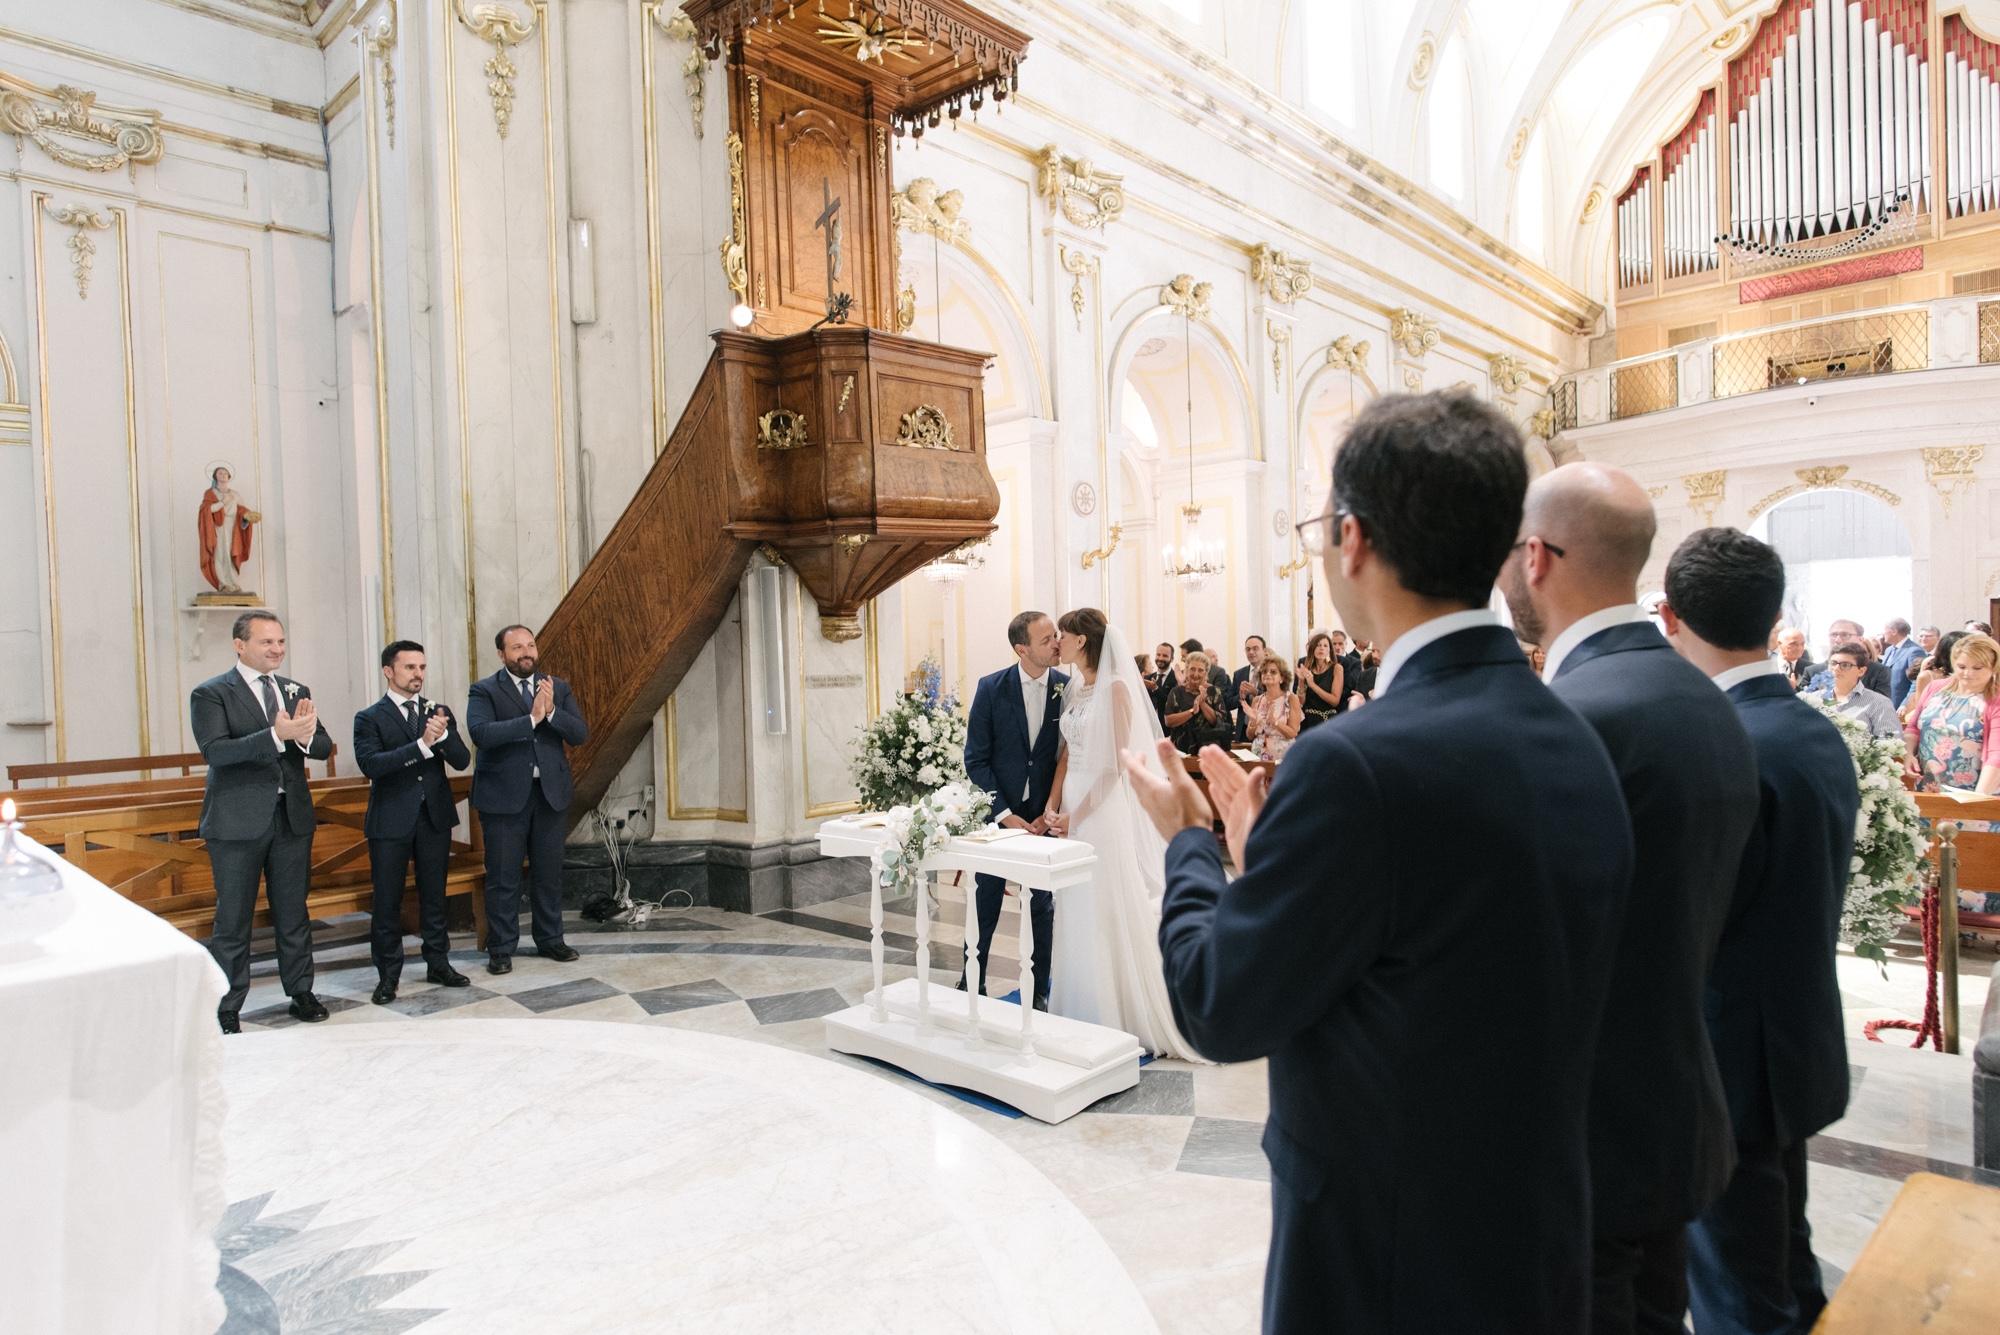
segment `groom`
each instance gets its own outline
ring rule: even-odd
[[[1045,815],[1060,750],[1059,716],[1068,676],[1053,670],[1060,656],[1056,624],[1043,612],[1024,611],[1011,620],[1007,634],[1018,664],[980,679],[971,704],[964,758],[968,778],[992,796],[992,819],[1001,825],[1039,833],[1065,833],[1066,817]],[[1047,1011],[1052,956],[1053,900],[1049,891],[1031,891],[1035,1009]],[[979,873],[975,878],[978,927],[977,956],[983,990],[988,974],[989,949],[1002,906],[1005,882],[999,877]]]

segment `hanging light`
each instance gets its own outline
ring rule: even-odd
[[[1172,543],[1162,547],[1164,574],[1192,591],[1201,589],[1209,577],[1224,571],[1224,545],[1218,540],[1203,541],[1198,537],[1202,508],[1194,497],[1194,441],[1192,411],[1192,361],[1191,316],[1184,311],[1184,347],[1186,355],[1186,437],[1189,460],[1189,500],[1179,508],[1182,516],[1182,540],[1177,549]]]
[[[981,539],[960,546],[923,567],[922,574],[928,581],[941,585],[956,585],[963,582],[970,571],[982,568],[985,563],[984,549],[990,545],[990,539]]]

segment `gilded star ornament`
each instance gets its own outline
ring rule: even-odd
[[[889,25],[879,16],[839,19],[825,14],[817,34],[823,44],[854,55],[857,60],[864,63],[872,60],[879,65],[886,65],[886,57],[890,55],[915,63],[918,58],[908,53],[907,47],[921,44],[922,38],[901,27]]]

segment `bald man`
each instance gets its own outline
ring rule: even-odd
[[[1822,670],[1822,665],[1812,662],[1806,652],[1807,642],[1805,633],[1802,629],[1786,626],[1775,631],[1776,650],[1783,672],[1790,682],[1795,692],[1806,690],[1813,677]]]
[[[1592,1332],[1679,1334],[1688,1300],[1684,1228],[1725,1190],[1735,1163],[1730,1116],[1704,1021],[1704,989],[1759,801],[1755,752],[1727,697],[1670,646],[1636,603],[1637,580],[1651,553],[1656,524],[1650,496],[1629,474],[1603,465],[1575,462],[1543,476],[1529,489],[1519,539],[1500,577],[1519,635],[1547,647],[1543,681],[1595,729],[1612,757],[1635,834],[1634,874],[1616,944],[1611,986],[1596,1044],[1588,1122],[1593,1204]]]

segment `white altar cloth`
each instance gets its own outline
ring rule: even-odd
[[[0,946],[0,1222],[0,1326],[10,1334],[210,1335],[224,1319],[212,1233],[224,1209],[222,1044],[214,1013],[226,986],[223,974],[200,944],[51,853],[76,901],[71,919],[33,943]]]

